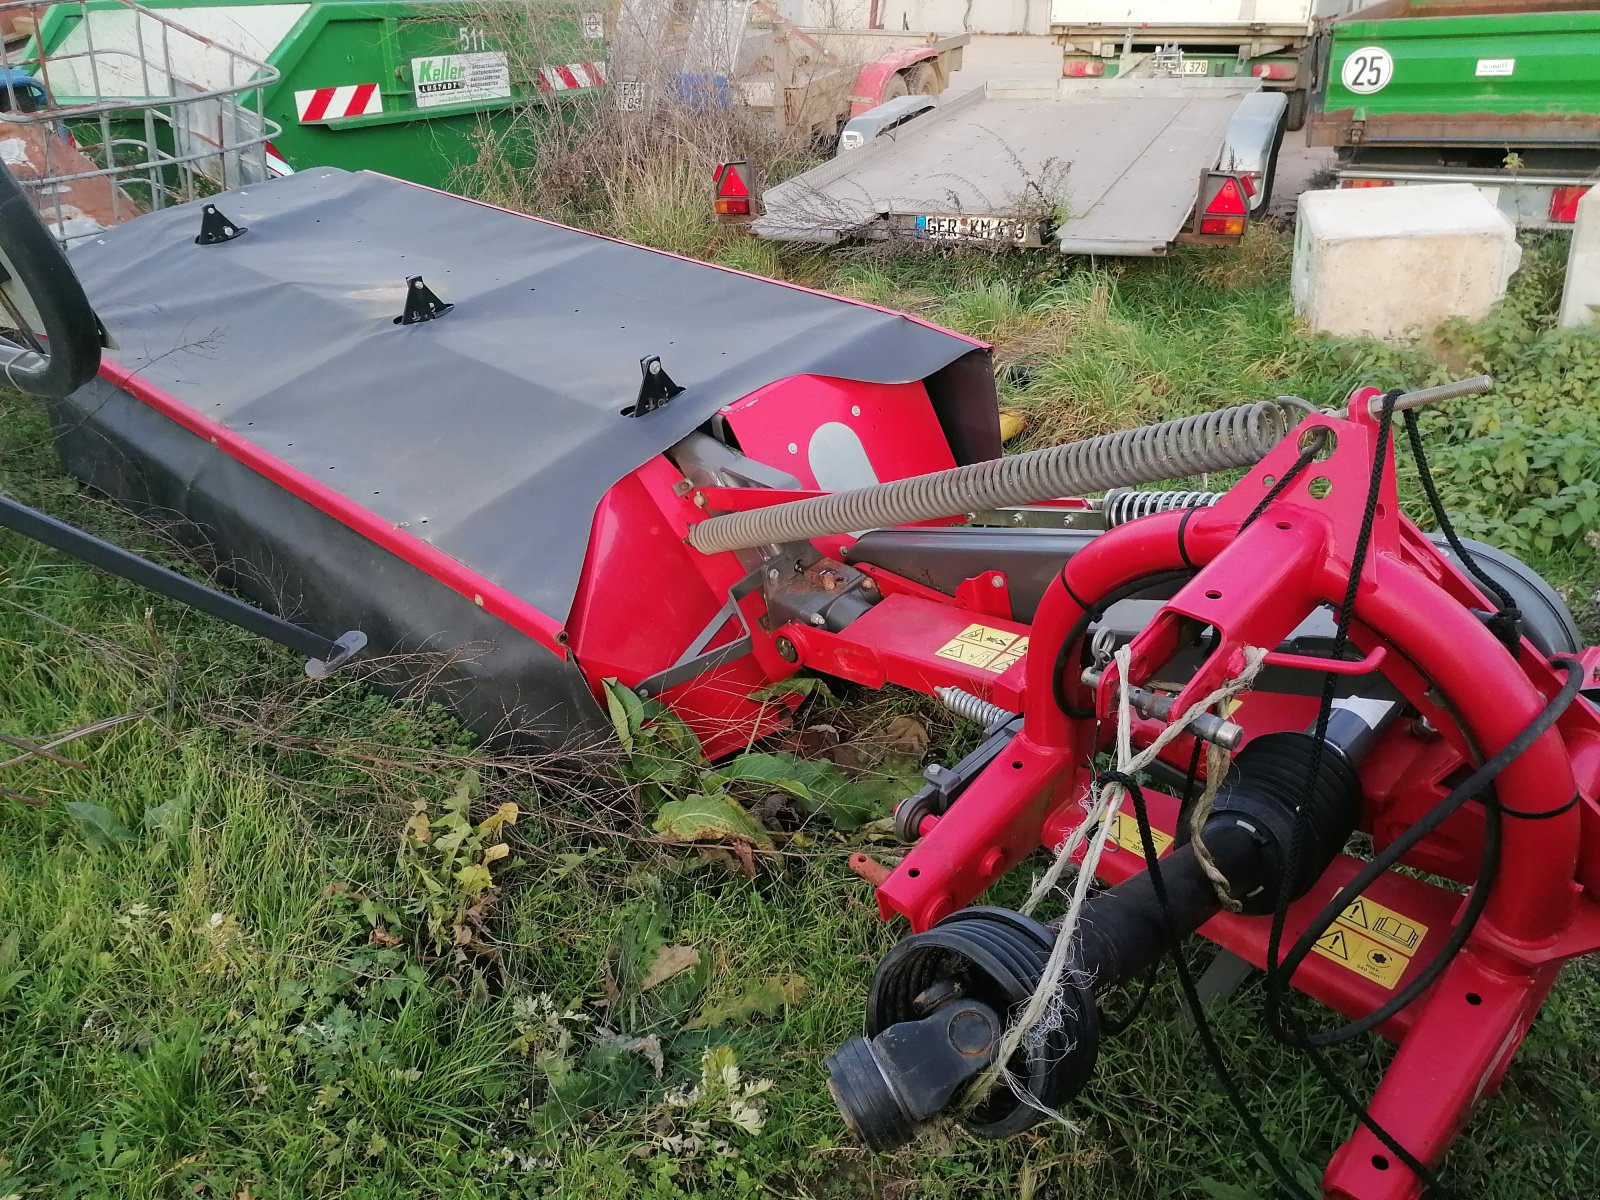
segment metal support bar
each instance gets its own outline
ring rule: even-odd
[[[307,674],[318,678],[348,661],[366,644],[365,634],[350,631],[334,641],[180,574],[0,494],[0,528],[6,528],[116,576],[308,656]]]
[[[1231,752],[1238,749],[1243,740],[1244,730],[1238,725],[1210,713],[1201,713],[1190,723],[1189,732],[1200,739],[1216,744]],[[1131,684],[1127,688],[1129,702],[1135,710],[1151,719],[1167,722],[1173,715],[1174,698]],[[1087,668],[1082,675],[1083,682],[1090,687],[1099,688],[1102,672],[1097,668]]]

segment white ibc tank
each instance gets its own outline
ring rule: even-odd
[[[1513,222],[1471,184],[1442,184],[1307,192],[1300,196],[1292,279],[1295,308],[1315,332],[1402,342],[1425,336],[1448,318],[1480,319],[1502,298],[1521,257]]]

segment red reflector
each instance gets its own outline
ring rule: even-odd
[[[1572,223],[1576,221],[1578,204],[1581,199],[1590,189],[1589,185],[1557,187],[1553,190],[1549,211],[1550,222],[1561,223]]]
[[[1218,216],[1237,215],[1245,215],[1248,211],[1244,194],[1237,180],[1231,177],[1224,180],[1220,188],[1205,209],[1205,214]]]
[[[1200,225],[1200,233],[1208,235],[1241,236],[1245,233],[1246,219],[1241,216],[1203,216]]]
[[[1242,176],[1243,186],[1246,194],[1252,197],[1256,195],[1258,188],[1257,179],[1255,175],[1251,174],[1246,174]]]
[[[1105,72],[1105,65],[1103,61],[1097,60],[1066,60],[1063,65],[1063,75],[1072,78],[1097,77],[1103,76]]]
[[[1345,179],[1340,182],[1340,188],[1373,188],[1394,186],[1394,181],[1390,180],[1368,179]]]
[[[1297,63],[1260,63],[1252,66],[1251,75],[1257,78],[1280,81],[1292,80],[1297,78]]]
[[[748,198],[749,191],[742,174],[743,163],[728,163],[723,165],[716,179],[719,198]]]

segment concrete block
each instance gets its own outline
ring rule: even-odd
[[[1306,192],[1300,197],[1291,287],[1297,311],[1315,331],[1341,336],[1364,336],[1397,343],[1424,337],[1449,318],[1480,319],[1501,299],[1521,257],[1513,223],[1470,183]]]
[[[1559,322],[1562,327],[1579,327],[1600,319],[1600,188],[1593,188],[1579,200],[1567,270]]]

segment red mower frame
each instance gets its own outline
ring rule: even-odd
[[[1034,849],[1058,847],[1083,819],[1096,753],[1106,750],[1119,687],[1110,665],[1092,691],[1076,678],[1086,621],[1101,600],[1157,575],[1188,580],[1132,642],[1130,682],[1155,689],[1185,630],[1213,630],[1215,647],[1173,700],[1178,713],[1242,670],[1246,646],[1276,647],[1318,608],[1340,606],[1350,580],[1379,439],[1375,389],[1354,393],[1346,417],[1311,415],[1214,507],[1152,515],[1108,531],[1069,561],[1045,595],[1031,626],[986,614],[982,624],[1028,640],[1026,653],[1002,672],[965,667],[932,653],[976,614],[952,598],[868,567],[885,599],[838,634],[791,624],[774,633],[798,651],[797,664],[873,686],[894,683],[925,692],[952,684],[1023,716],[1020,733],[943,815],[922,818],[917,843],[892,871],[854,864],[876,883],[880,912],[923,932],[973,901]],[[1505,819],[1500,867],[1481,918],[1441,976],[1415,1001],[1376,1027],[1398,1050],[1367,1111],[1420,1161],[1437,1165],[1479,1099],[1493,1093],[1565,961],[1600,949],[1600,716],[1581,700],[1504,769],[1493,784]],[[1368,552],[1360,569],[1350,636],[1360,661],[1269,655],[1269,663],[1313,673],[1381,673],[1422,718],[1391,730],[1360,770],[1365,800],[1360,825],[1380,851],[1423,816],[1463,772],[1517,738],[1560,691],[1565,677],[1527,639],[1510,651],[1475,613],[1494,608],[1477,586],[1398,510],[1392,440],[1386,445]],[[1372,1013],[1427,966],[1461,915],[1465,896],[1449,884],[1391,871],[1371,885],[1295,971],[1292,986],[1352,1019]],[[1368,1129],[1361,1126],[1331,1159],[1323,1194],[1339,1200],[1409,1200],[1423,1186]],[[1457,884],[1472,884],[1483,847],[1484,809],[1470,805],[1457,811],[1401,861]],[[1232,717],[1250,737],[1304,726],[1315,715],[1314,699],[1250,692]],[[1268,965],[1269,919],[1222,913],[1200,928],[1203,935],[1261,968]],[[1288,909],[1283,945],[1291,944],[1364,863],[1341,853],[1316,886]],[[1127,837],[1100,861],[1102,878],[1114,884],[1146,870],[1137,840]],[[1176,798],[1147,792],[1158,847],[1171,844],[1179,820]],[[1313,437],[1332,445],[1250,518]],[[1185,735],[1163,755],[1179,766],[1189,761],[1193,740]],[[1593,685],[1600,650],[1583,656],[1584,684]],[[1140,721],[1134,743],[1150,741],[1160,724]]]

